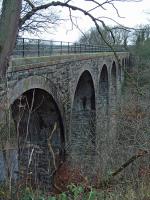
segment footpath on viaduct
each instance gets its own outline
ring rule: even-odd
[[[120,68],[113,53],[111,52],[98,52],[96,53],[88,53],[63,55],[57,55],[41,57],[12,58],[7,74],[7,99],[4,98],[5,104],[7,101],[7,108],[9,108],[10,120],[15,126],[14,130],[10,130],[10,138],[12,131],[16,141],[11,149],[12,153],[11,163],[12,175],[16,177],[14,171],[21,171],[24,175],[31,172],[34,179],[37,183],[50,186],[54,173],[61,163],[66,162],[72,167],[80,166],[84,172],[90,174],[94,173],[95,169],[99,169],[103,173],[107,172],[111,165],[110,159],[112,156],[115,146],[116,124],[116,107],[121,95],[121,86],[124,80],[124,70],[127,66],[129,62],[129,52],[117,52],[121,66]],[[0,168],[4,172],[0,179],[4,179],[5,170],[3,167],[3,158],[1,153],[0,158]]]

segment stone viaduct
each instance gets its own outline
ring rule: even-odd
[[[129,64],[129,54],[126,52],[119,52],[118,54],[122,68],[119,66],[112,52],[105,53],[66,55],[48,57],[13,59],[7,74],[8,84],[8,92],[7,96],[9,105],[11,109],[11,114],[14,122],[18,140],[18,168],[26,173],[31,170],[37,181],[46,184],[52,181],[54,171],[58,168],[60,163],[67,161],[71,167],[79,166],[84,169],[85,173],[90,171],[92,175],[97,167],[101,172],[105,173],[112,167],[110,160],[115,145],[116,123],[116,108],[121,92],[121,86],[124,80],[124,68]]]

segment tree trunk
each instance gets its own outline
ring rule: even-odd
[[[2,7],[2,12],[0,18],[0,78],[4,78],[5,77],[9,62],[10,55],[11,55],[15,44],[16,38],[18,31],[18,27],[20,16],[22,0],[3,0]]]

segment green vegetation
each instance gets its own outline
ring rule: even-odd
[[[121,184],[119,184],[116,186],[110,186],[109,188],[101,189],[95,189],[91,187],[85,189],[82,185],[78,185],[72,184],[68,186],[68,190],[59,194],[50,194],[47,192],[44,193],[38,190],[32,190],[32,188],[28,187],[26,187],[20,191],[19,192],[19,193],[14,192],[13,196],[13,200],[135,200],[137,199],[146,200],[150,198],[150,192],[149,187],[150,189],[150,183],[145,184],[145,183],[141,181],[140,186],[141,187],[136,188],[135,185],[131,185],[131,184],[126,182]],[[0,190],[0,197],[4,200],[9,199],[8,197],[8,193],[5,187],[1,185]]]

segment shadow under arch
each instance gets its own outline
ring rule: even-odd
[[[125,63],[125,59],[123,57],[122,59],[122,67],[124,67]]]
[[[86,162],[92,154],[95,147],[96,117],[96,113],[95,108],[96,110],[95,99],[95,93],[93,80],[91,75],[89,71],[85,70],[81,75],[77,84],[76,90],[75,91],[73,104],[72,108],[71,123],[71,152],[74,158],[74,160],[76,160],[81,163],[84,163],[84,166],[90,162]]]
[[[111,93],[112,97],[115,96],[116,96],[117,90],[117,72],[116,65],[115,61],[113,61],[111,71]]]
[[[58,90],[55,84],[48,78],[41,76],[35,75],[24,79],[17,81],[15,85],[12,86],[14,87],[9,88],[8,95],[8,102],[9,106],[13,104],[13,102],[17,99],[24,93],[29,90],[34,89],[40,89],[45,91],[51,95],[55,101],[57,105],[60,112],[61,117],[63,124],[65,134],[65,138],[66,142],[68,140],[68,136],[66,133],[66,117],[64,112],[64,108],[62,102],[63,102],[61,93]]]
[[[84,110],[95,110],[95,92],[93,80],[91,75],[89,71],[87,70],[81,74],[81,75],[78,81],[75,91],[73,103],[73,107],[72,109],[77,111]]]
[[[48,188],[52,188],[54,171],[58,168],[60,164],[65,158],[65,148],[64,150],[65,142],[64,129],[63,122],[60,111],[56,102],[51,94],[44,90],[39,88],[33,88],[26,91],[22,94],[11,104],[12,116],[15,123],[16,130],[17,134],[18,144],[18,156],[19,174],[20,178],[28,177],[30,173],[30,178],[34,183],[40,187]]]
[[[9,89],[8,96],[8,101],[9,105],[10,105],[25,92],[32,89],[39,88],[48,92],[55,100],[60,110],[62,115],[63,115],[64,111],[63,110],[61,94],[58,91],[55,84],[48,78],[41,76],[36,75],[17,81],[17,82],[14,86]],[[65,116],[61,117],[64,118],[64,117]]]
[[[108,77],[108,73],[107,66],[104,64],[101,71],[99,81],[99,91],[100,99],[102,106],[106,107],[107,111],[108,110],[109,98],[109,86]]]
[[[122,79],[122,66],[120,65],[118,65],[118,79],[121,83]]]

